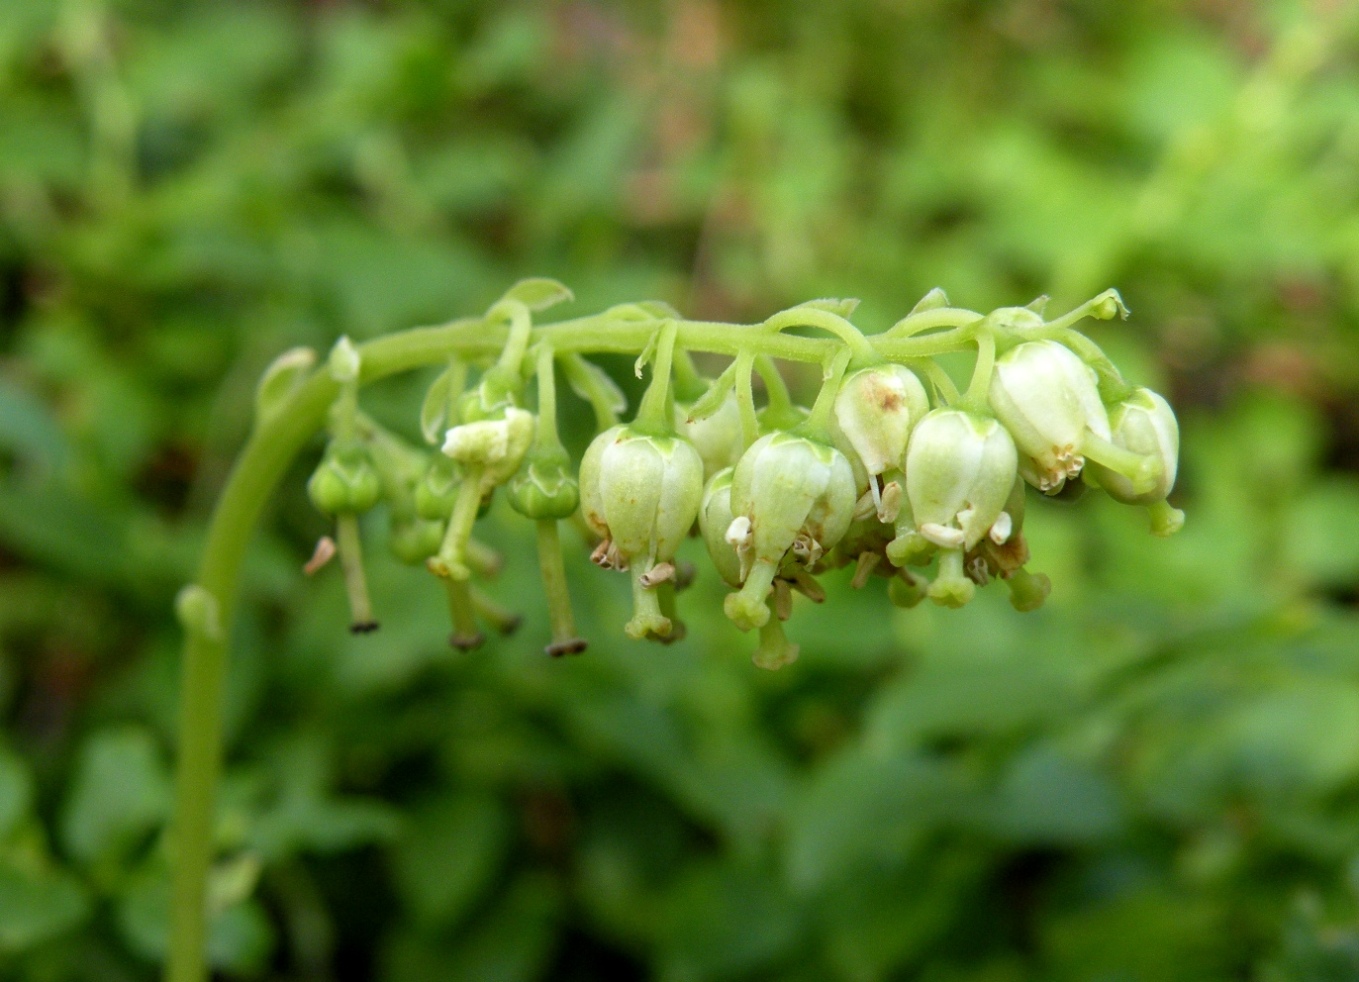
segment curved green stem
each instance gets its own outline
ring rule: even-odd
[[[735,388],[741,427],[742,449],[749,448],[758,437],[759,426],[754,401],[752,375],[755,359],[753,354],[743,352],[738,354],[733,366],[735,378]]]
[[[846,349],[837,353],[825,370],[822,384],[807,420],[798,427],[797,431],[825,443],[831,443],[830,426],[834,409],[834,403],[846,370],[852,359],[852,352]]]
[[[959,308],[941,307],[910,314],[900,320],[885,332],[883,337],[907,338],[929,330],[964,327],[982,319],[983,315],[974,311]]]
[[[673,321],[665,321],[661,327],[658,337],[652,379],[642,399],[633,425],[638,431],[657,435],[672,433],[674,428],[674,417],[670,393],[671,376],[677,328]]]
[[[800,421],[801,413],[794,405],[786,382],[773,359],[762,354],[754,359],[754,368],[759,373],[764,384],[767,398],[766,415],[766,424],[778,428],[790,428]]]
[[[536,364],[538,403],[537,423],[535,435],[535,443],[539,449],[549,449],[561,446],[557,425],[557,410],[555,376],[555,353],[550,344],[544,343],[539,346]]]
[[[968,388],[962,399],[963,406],[974,412],[984,411],[987,404],[990,385],[995,364],[996,350],[996,340],[994,332],[981,325],[977,331],[976,341],[978,350],[972,378]]]
[[[498,367],[510,372],[518,372],[523,361],[532,331],[532,324],[529,309],[522,303],[511,300],[505,300],[493,306],[487,315],[488,319],[501,316],[508,316],[509,324],[508,337],[498,361]]]
[[[779,312],[764,322],[766,330],[777,333],[789,327],[802,326],[815,327],[833,334],[842,341],[849,350],[856,364],[862,366],[881,361],[882,357],[861,331],[848,320],[830,311],[808,306],[800,306]]]

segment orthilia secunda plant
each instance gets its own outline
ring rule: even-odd
[[[990,582],[1004,582],[1018,611],[1039,607],[1052,589],[1047,577],[1031,571],[1023,527],[1026,497],[1090,488],[1147,511],[1153,533],[1167,536],[1182,527],[1183,514],[1168,503],[1176,478],[1179,436],[1175,414],[1162,396],[1130,384],[1076,324],[1128,315],[1112,289],[1056,319],[1044,319],[1042,302],[981,313],[953,306],[935,289],[890,329],[867,336],[853,323],[854,301],[814,300],[746,325],[689,320],[657,301],[623,304],[596,314],[541,324],[539,315],[572,296],[556,281],[533,278],[515,285],[483,315],[354,344],[341,337],[324,362],[306,348],[287,352],[268,369],[257,390],[255,427],[214,512],[198,578],[178,599],[187,636],[174,851],[176,858],[169,980],[203,982],[206,884],[212,858],[213,794],[219,770],[227,637],[247,538],[274,487],[319,432],[326,437],[307,493],[331,527],[305,569],[314,574],[337,556],[356,633],[372,632],[379,624],[365,578],[362,539],[385,511],[388,547],[399,561],[425,569],[449,608],[452,646],[467,651],[483,643],[486,628],[506,634],[520,622],[485,586],[506,562],[477,526],[498,497],[533,527],[552,657],[582,652],[567,581],[587,556],[630,580],[633,612],[623,629],[630,638],[671,644],[684,636],[679,593],[696,570],[725,585],[724,613],[737,630],[755,633],[755,664],[778,669],[799,656],[783,627],[799,603],[825,601],[824,581],[841,569],[854,589],[881,582],[892,605],[961,607]],[[438,370],[410,427],[384,427],[359,407],[363,385],[422,367]],[[558,378],[588,406],[596,435],[577,462],[558,434]],[[630,420],[620,388],[588,356],[632,354],[646,390]],[[819,366],[822,382],[809,408],[796,403],[777,363]],[[954,379],[959,353],[975,355],[965,387]]]

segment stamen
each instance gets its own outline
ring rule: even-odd
[[[866,551],[859,555],[851,583],[853,589],[861,589],[867,582],[874,569],[878,566],[883,557],[879,553]]]
[[[1007,512],[1002,511],[1000,515],[992,526],[988,534],[990,539],[998,545],[1002,545],[1008,541],[1013,531],[1013,521],[1011,515]]]
[[[954,528],[935,523],[922,523],[918,529],[920,536],[942,549],[961,549],[966,543],[965,533],[960,529]]]

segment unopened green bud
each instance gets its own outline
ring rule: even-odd
[[[532,441],[534,427],[532,414],[518,407],[510,406],[503,409],[502,415],[460,424],[447,431],[442,451],[447,456],[469,470],[476,470],[481,474],[483,484],[492,487],[505,482],[517,471]]]
[[[1099,396],[1096,374],[1078,356],[1056,341],[1042,340],[1020,343],[997,359],[988,398],[997,417],[1011,433],[1018,448],[1033,464],[1024,468],[1025,477],[1046,493],[1059,491],[1068,479],[1078,476],[1085,463],[1084,447],[1087,430],[1107,441],[1110,426]]]
[[[580,501],[579,486],[572,472],[570,457],[562,447],[530,448],[519,470],[509,482],[508,495],[511,506],[521,514],[534,519],[566,519],[574,513]]]
[[[343,383],[353,382],[358,379],[361,368],[361,359],[357,349],[347,336],[342,336],[336,343],[329,354],[327,366],[330,375],[336,382]]]
[[[416,512],[421,519],[442,521],[447,519],[452,512],[458,496],[458,489],[461,480],[457,464],[447,457],[435,454],[431,459],[428,466],[415,487],[414,498]]]
[[[742,437],[741,432],[740,412],[734,392],[729,392],[716,411],[702,418],[690,419],[687,407],[677,404],[675,410],[676,430],[694,446],[703,461],[705,476],[709,478],[720,470],[734,465],[740,454]]]
[[[972,547],[984,536],[990,535],[996,543],[1007,541],[1013,529],[1012,519],[1004,510],[1015,482],[1017,459],[1015,444],[1006,430],[996,419],[958,409],[945,408],[931,411],[913,431],[906,462],[906,491],[911,514],[919,535],[940,549],[964,550]]]
[[[844,380],[834,402],[835,418],[839,428],[870,476],[879,475],[890,469],[902,467],[911,430],[929,410],[929,401],[923,385],[913,372],[901,365],[881,365],[857,371]]]
[[[717,472],[707,484],[699,514],[700,530],[712,561],[722,579],[734,588],[741,586],[741,562],[734,547],[726,536],[734,518],[731,502],[733,469],[729,467]]]
[[[444,526],[442,522],[414,517],[398,520],[393,516],[389,536],[389,549],[400,561],[409,565],[419,565],[438,552],[444,533]]]
[[[1178,423],[1173,411],[1164,398],[1147,388],[1138,388],[1128,398],[1109,408],[1110,440],[1115,446],[1143,456],[1154,457],[1159,463],[1159,476],[1152,488],[1139,492],[1128,477],[1097,463],[1092,463],[1091,474],[1101,487],[1115,500],[1128,504],[1147,504],[1165,499],[1173,488],[1177,473],[1179,445]]]
[[[380,498],[380,481],[367,449],[358,442],[333,441],[327,449],[320,464],[309,480],[307,486],[310,499],[317,509],[328,515],[363,512],[372,508]]]

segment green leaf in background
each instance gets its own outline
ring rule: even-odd
[[[89,914],[91,905],[87,892],[73,875],[50,869],[34,869],[26,863],[20,864],[0,855],[0,953],[14,954],[74,930]]]
[[[28,817],[33,800],[32,780],[24,760],[13,751],[0,744],[0,843],[4,842],[24,819]]]
[[[127,726],[95,732],[85,743],[61,820],[62,844],[69,855],[88,865],[104,868],[121,860],[148,833],[158,827],[167,817],[169,802],[169,778],[162,756],[151,734],[142,728]]]
[[[762,871],[738,860],[695,864],[671,889],[660,926],[661,977],[672,982],[739,976],[765,967],[792,952],[798,943],[804,915],[798,904]]]
[[[1036,745],[1024,751],[1011,763],[992,800],[987,803],[985,824],[1002,836],[1026,844],[1078,845],[1107,839],[1120,832],[1125,819],[1115,786],[1103,773],[1093,767],[1079,763],[1052,746]]]
[[[116,917],[119,929],[131,949],[149,962],[159,962],[167,952],[171,903],[169,873],[161,862],[151,862],[133,875],[126,883],[117,899]],[[214,968],[239,975],[257,973],[266,962],[274,944],[274,932],[265,910],[252,899],[239,900],[213,912],[209,920],[207,949],[209,962]]]
[[[406,821],[394,852],[397,886],[420,922],[430,924],[457,923],[491,882],[507,847],[505,818],[499,801],[488,794],[467,792],[432,802],[415,811]]]

